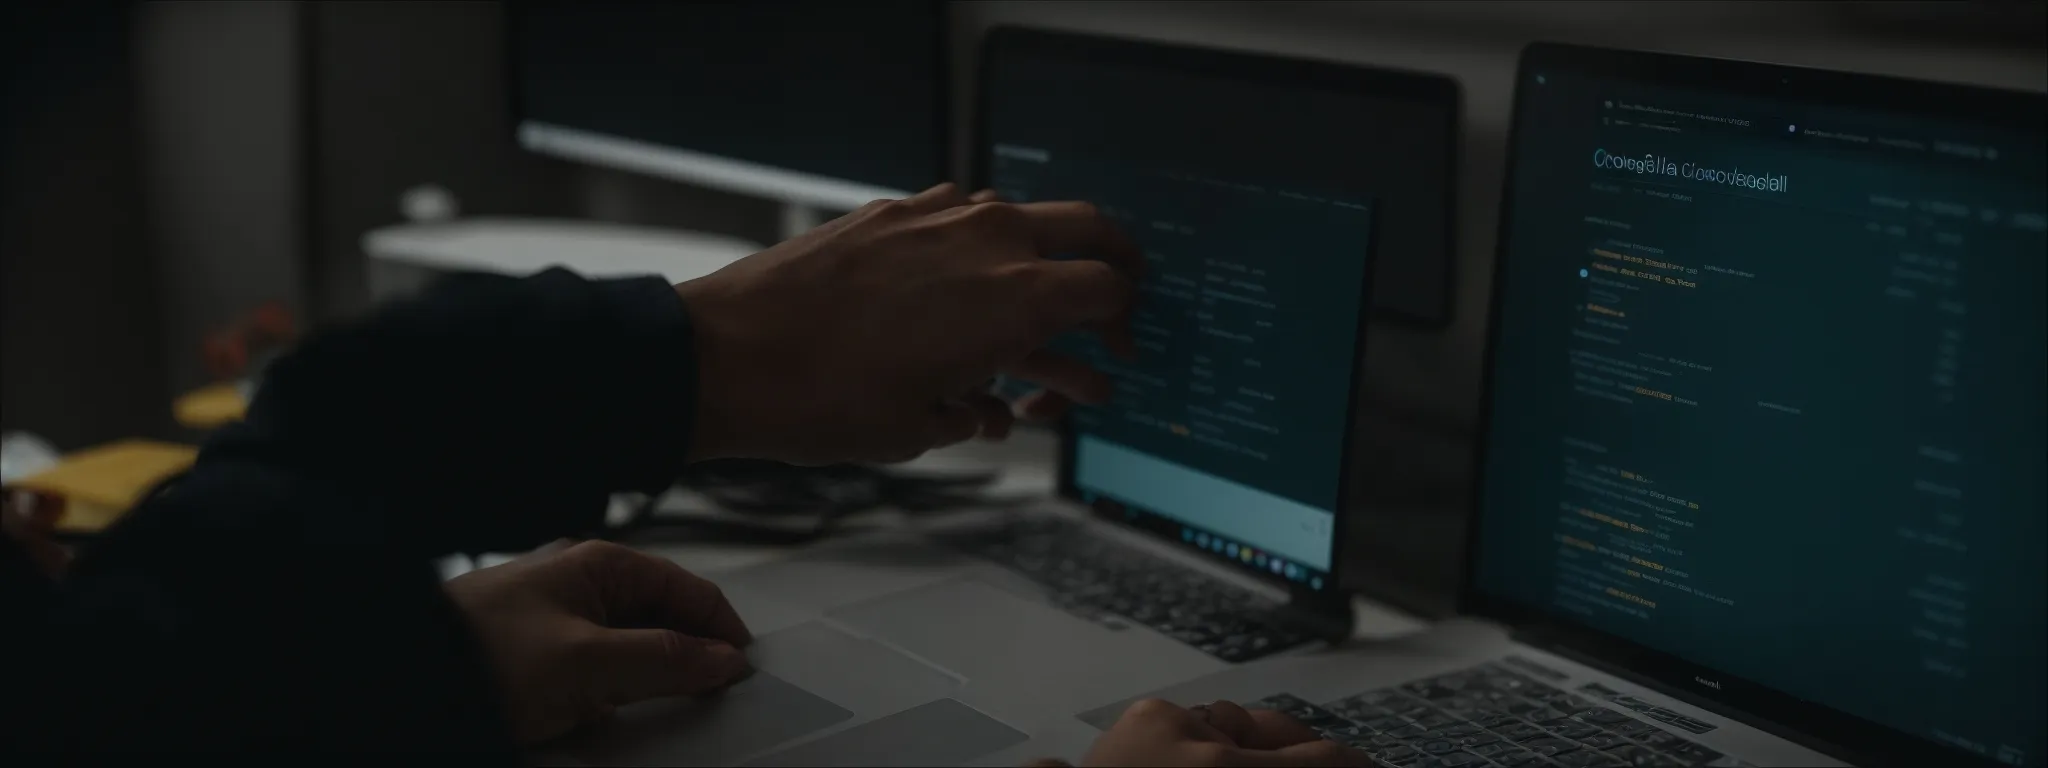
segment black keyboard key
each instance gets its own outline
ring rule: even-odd
[[[1601,752],[1590,750],[1580,750],[1551,757],[1559,765],[1568,768],[1609,768],[1623,765],[1620,761]]]
[[[1523,749],[1514,749],[1490,757],[1495,763],[1506,768],[1519,768],[1532,765],[1544,765],[1544,759],[1536,753]]]
[[[1415,746],[1422,752],[1433,755],[1440,755],[1458,751],[1459,747],[1455,742],[1445,739],[1437,739],[1419,742]]]
[[[1405,761],[1412,760],[1422,755],[1421,751],[1407,745],[1395,745],[1382,747],[1375,746],[1367,749],[1368,753],[1379,759],[1390,762]]]
[[[1592,708],[1580,714],[1580,719],[1590,723],[1605,725],[1610,725],[1631,720],[1628,716],[1612,709],[1604,708]]]
[[[1684,768],[1685,764],[1641,746],[1630,744],[1626,744],[1606,751],[1608,755],[1621,761],[1624,765],[1635,766],[1642,768]]]
[[[1477,746],[1484,745],[1503,743],[1502,737],[1489,731],[1480,730],[1474,733],[1458,737],[1457,742],[1463,747],[1471,749]]]
[[[1682,762],[1692,765],[1703,765],[1723,757],[1722,753],[1692,742],[1681,741],[1662,750],[1665,754]]]
[[[1620,735],[1632,738],[1640,739],[1652,733],[1664,733],[1654,726],[1638,721],[1631,720],[1612,726],[1609,730]]]
[[[1595,750],[1609,750],[1618,746],[1629,744],[1625,739],[1611,734],[1599,733],[1582,737],[1575,737],[1584,745]]]
[[[1622,728],[1617,728],[1615,732],[1627,736],[1653,749],[1663,751],[1680,744],[1685,743],[1682,738],[1664,731],[1652,728],[1647,732],[1640,734],[1623,733]]]
[[[1551,736],[1522,742],[1522,747],[1547,757],[1551,757],[1579,750],[1579,745],[1575,742]]]
[[[1423,764],[1435,767],[1446,768],[1466,768],[1470,766],[1484,766],[1488,764],[1486,760],[1471,754],[1460,751],[1435,756],[1429,760],[1425,760]]]
[[[1523,716],[1535,712],[1548,710],[1544,705],[1530,700],[1523,699],[1509,702],[1505,705],[1505,709],[1508,713]]]
[[[1432,711],[1414,719],[1415,724],[1428,728],[1434,729],[1449,726],[1463,721],[1439,711]]]
[[[1427,680],[1408,684],[1401,686],[1403,691],[1415,697],[1427,700],[1448,699],[1458,695],[1458,691],[1441,685],[1436,680]]]
[[[1348,724],[1329,728],[1323,731],[1322,735],[1328,739],[1354,745],[1354,742],[1365,742],[1376,736],[1378,732],[1365,726]]]
[[[1521,722],[1518,718],[1503,714],[1491,714],[1472,719],[1473,724],[1489,729],[1497,729]]]
[[[1575,721],[1567,720],[1549,728],[1551,733],[1557,736],[1575,740],[1582,740],[1591,737],[1604,734],[1603,730],[1595,726]]]
[[[1391,729],[1383,730],[1384,734],[1393,738],[1405,740],[1415,739],[1429,733],[1428,729],[1411,724],[1407,724]]]
[[[1549,735],[1547,731],[1524,722],[1517,721],[1512,724],[1493,728],[1493,730],[1509,740],[1520,742]]]
[[[1355,695],[1348,700],[1354,700],[1361,704],[1379,707],[1390,711],[1413,705],[1414,701],[1395,690],[1389,689],[1382,689]]]
[[[1389,731],[1409,725],[1407,719],[1396,716],[1386,716],[1363,721],[1365,725],[1379,731]]]
[[[1516,752],[1525,751],[1514,745],[1498,740],[1486,743],[1473,744],[1461,743],[1461,747],[1466,751],[1482,757],[1492,758],[1512,751]]]
[[[1391,717],[1391,713],[1384,709],[1378,707],[1356,703],[1350,699],[1324,704],[1324,708],[1348,719],[1359,722],[1368,722]]]

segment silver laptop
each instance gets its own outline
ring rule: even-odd
[[[1059,498],[1022,512],[969,514],[934,526],[844,542],[789,560],[717,577],[759,639],[749,653],[759,672],[713,701],[664,701],[626,709],[612,726],[569,745],[550,761],[685,765],[948,765],[1009,759],[1035,739],[1088,728],[1074,714],[1144,691],[1349,637],[1354,622],[1336,570],[1345,449],[1376,237],[1377,182],[1438,187],[1444,194],[1395,206],[1405,225],[1441,228],[1447,217],[1451,155],[1362,148],[1357,138],[1401,129],[1440,138],[1454,135],[1456,86],[1442,78],[1006,28],[990,35],[984,53],[977,179],[1013,200],[1089,199],[1120,219],[1151,260],[1135,325],[1138,359],[1116,360],[1085,335],[1059,342],[1062,350],[1102,365],[1119,383],[1113,404],[1076,413],[1060,434]],[[1385,169],[1389,154],[1411,173]]]
[[[1393,766],[2036,765],[2048,759],[2044,548],[2048,548],[2048,374],[2048,202],[2042,96],[1742,63],[1538,45],[1521,62],[1496,284],[1484,429],[1466,594],[1470,617],[1400,641],[1261,662],[1153,693],[1189,704],[1224,699],[1275,706]],[[1074,755],[1093,734],[1081,733],[1034,750]],[[1100,726],[1122,708],[1118,701],[1082,716]]]

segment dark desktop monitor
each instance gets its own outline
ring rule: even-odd
[[[2020,766],[2046,760],[2048,567],[2048,146],[2043,96],[1756,64],[1537,45],[1521,67],[1499,259],[1471,596],[1475,607],[1680,691],[1883,761],[1945,765],[1971,758]]]
[[[1313,594],[1334,592],[1348,438],[1376,253],[1389,247],[1391,221],[1441,199],[1406,200],[1386,173],[1391,138],[1410,128],[1390,125],[1401,114],[1442,129],[1430,110],[1390,112],[1388,105],[1454,103],[1457,87],[1446,78],[1284,58],[1015,28],[993,30],[984,43],[975,156],[976,180],[1013,200],[1081,199],[1095,203],[1137,241],[1148,262],[1132,324],[1137,358],[1117,360],[1088,335],[1060,339],[1055,345],[1096,365],[1116,379],[1115,396],[1107,406],[1078,409],[1063,427],[1061,490],[1106,515]],[[1439,191],[1449,178],[1400,180]]]
[[[515,2],[507,4],[514,119],[522,145],[536,151],[827,211],[850,210],[874,199],[902,197],[946,179],[945,7],[942,2],[892,1],[794,6],[770,2]]]

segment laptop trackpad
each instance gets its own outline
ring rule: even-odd
[[[970,701],[1023,707],[1033,710],[1092,704],[1181,680],[1216,665],[1198,652],[1146,633],[1113,631],[1045,604],[1028,600],[977,580],[962,578],[828,611],[828,617],[857,631],[884,640],[915,656],[949,670],[964,678]],[[1005,709],[991,711],[1000,718],[1018,714]]]
[[[701,700],[683,698],[646,702],[622,708],[612,724],[593,736],[578,756],[597,764],[729,765],[796,739],[854,718],[887,715],[955,694],[958,679],[873,641],[848,634],[816,621],[760,636],[747,652],[757,672],[720,695]]]
[[[1027,735],[971,708],[951,698],[938,700],[747,763],[751,766],[954,766],[1024,741]]]
[[[719,696],[701,700],[680,698],[651,701],[620,708],[615,719],[590,737],[582,748],[571,747],[569,752],[590,763],[604,765],[667,765],[712,766],[727,765],[790,740],[852,718],[854,713],[763,671],[738,684]]]

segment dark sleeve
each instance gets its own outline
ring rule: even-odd
[[[385,310],[367,321],[310,339],[272,368],[246,419],[209,444],[188,476],[139,508],[79,557],[42,620],[30,657],[45,661],[18,675],[20,703],[39,712],[15,724],[36,726],[30,742],[61,749],[246,748],[487,752],[513,758],[489,669],[465,622],[439,588],[431,557],[454,550],[523,548],[597,524],[611,491],[660,488],[686,460],[696,380],[690,325],[680,299],[662,280],[589,281],[554,270],[525,279],[477,276],[448,281],[423,299]]]
[[[331,525],[373,524],[418,554],[519,549],[600,523],[608,495],[623,490],[659,491],[684,466],[697,385],[691,325],[672,286],[656,278],[591,282],[566,271],[553,270],[527,278],[475,275],[447,280],[426,298],[388,308],[371,321],[319,336],[271,367],[245,422],[229,429],[209,446],[195,474],[224,463],[253,464],[329,492],[376,500],[373,521],[321,521]]]

